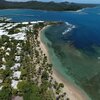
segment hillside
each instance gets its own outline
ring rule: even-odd
[[[9,2],[4,0],[0,0],[0,9],[14,9],[18,8],[21,9],[29,9],[42,10],[57,11],[72,11],[73,9],[73,11],[88,7],[93,7],[97,5],[92,4],[80,4],[65,2],[56,3],[54,2],[42,2],[36,1],[22,2]]]

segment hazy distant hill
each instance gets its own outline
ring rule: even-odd
[[[49,10],[60,11],[75,10],[76,10],[87,7],[93,7],[97,5],[89,4],[80,4],[65,2],[56,3],[54,2],[44,2],[36,1],[22,2],[9,2],[4,0],[0,0],[0,9],[7,9],[11,8],[9,9],[22,8],[29,9],[44,10]]]

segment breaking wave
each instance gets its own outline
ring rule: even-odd
[[[67,25],[67,29],[63,31],[65,32],[61,33],[64,35],[68,33],[74,29],[75,27],[75,25],[73,25],[67,22],[64,23]]]

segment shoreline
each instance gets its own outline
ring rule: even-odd
[[[63,83],[64,85],[64,89],[63,87],[62,91],[67,93],[67,97],[72,100],[90,100],[90,99],[87,95],[83,93],[75,86],[68,81],[69,80],[64,79],[64,78],[53,66],[53,72],[52,76],[54,80],[55,80],[59,83]],[[48,59],[49,64],[51,62],[50,59],[48,52],[48,49],[42,41],[41,38],[41,34],[43,34],[42,31],[46,29],[46,28],[50,26],[51,25],[49,25],[45,26],[42,30],[39,31],[39,35],[38,39],[40,42],[40,46],[42,50],[44,53],[44,55],[45,53]]]

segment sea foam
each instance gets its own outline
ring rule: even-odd
[[[67,22],[64,23],[67,25],[67,29],[63,31],[65,32],[61,33],[64,35],[71,31],[73,31],[71,30],[75,28],[75,25],[73,25]]]

